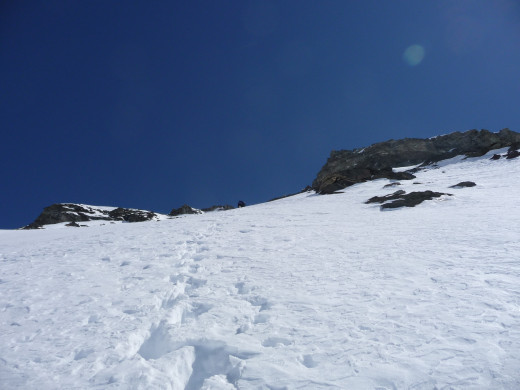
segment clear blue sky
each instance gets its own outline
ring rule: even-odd
[[[520,9],[516,1],[344,1],[118,1],[104,0],[64,1],[4,1],[0,6],[0,197],[0,228],[15,228],[30,223],[44,207],[60,201],[139,208],[165,213],[186,203],[198,208],[242,201],[251,204],[296,191],[311,183],[332,149],[350,149],[393,138],[424,137],[476,128],[497,131],[506,126],[520,132]]]

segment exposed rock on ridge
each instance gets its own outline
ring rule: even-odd
[[[108,221],[142,222],[152,220],[157,220],[167,217],[150,211],[117,207],[106,207],[92,206],[69,203],[62,203],[45,207],[41,214],[30,224],[21,229],[40,229],[47,225],[67,222],[66,226],[74,227],[87,226],[78,224],[78,222],[82,222],[99,220]],[[233,209],[235,207],[228,205],[216,205],[201,210],[193,208],[187,205],[184,205],[177,209],[173,209],[168,216],[177,216],[187,214],[201,214],[209,212]]]
[[[202,214],[202,211],[198,209],[195,209],[190,206],[186,204],[177,209],[172,209],[170,213],[168,215],[172,216],[176,216],[190,214]]]
[[[109,212],[108,215],[112,220],[122,220],[128,222],[142,222],[152,220],[156,215],[155,213],[148,211],[142,210],[128,209],[119,207]]]
[[[407,138],[400,140],[390,140],[361,149],[332,151],[330,156],[312,184],[312,188],[317,192],[323,194],[329,194],[349,186],[353,184],[379,178],[385,178],[397,180],[405,180],[414,178],[411,172],[393,172],[392,167],[408,166],[420,164],[425,165],[460,155],[471,157],[481,156],[492,150],[510,146],[520,142],[520,133],[515,132],[508,129],[504,129],[496,133],[485,130],[470,130],[462,133],[457,132],[446,135],[425,139]]]
[[[44,208],[41,214],[37,217],[35,221],[23,228],[26,229],[36,229],[41,228],[45,225],[67,222],[73,223],[97,220],[115,221],[138,222],[147,221],[152,219],[158,215],[149,211],[133,209],[120,208],[97,208],[85,205],[71,204],[54,204]]]

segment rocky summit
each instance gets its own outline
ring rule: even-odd
[[[496,133],[485,130],[471,130],[464,132],[458,132],[426,139],[408,138],[377,143],[365,148],[349,150],[332,151],[326,163],[322,168],[313,182],[311,187],[319,194],[330,194],[356,183],[382,178],[401,180],[414,179],[413,170],[402,172],[393,172],[392,167],[403,167],[421,164],[428,165],[446,159],[461,155],[469,157],[479,157],[494,149],[510,147],[506,158],[516,158],[518,146],[520,142],[520,134],[506,128]]]

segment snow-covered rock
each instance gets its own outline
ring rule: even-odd
[[[46,207],[34,222],[33,222],[22,229],[40,229],[47,225],[61,224],[63,226],[88,226],[91,224],[78,224],[78,222],[101,221],[136,222],[140,222],[163,219],[167,217],[150,211],[117,207],[107,207],[68,203],[59,203]],[[63,223],[69,222],[68,225]]]

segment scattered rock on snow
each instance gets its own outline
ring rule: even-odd
[[[382,210],[385,209],[405,207],[413,207],[421,203],[426,200],[431,200],[431,199],[445,195],[451,196],[451,194],[435,192],[429,190],[420,192],[412,192],[406,195],[405,191],[400,190],[388,195],[380,197],[377,196],[370,199],[364,203],[382,203],[381,208]]]
[[[519,153],[520,146],[520,142],[515,142],[508,150],[506,156],[507,159],[512,159],[517,157],[520,156],[520,151]]]
[[[365,202],[366,204],[375,203],[382,203],[391,200],[399,199],[399,198],[407,193],[403,190],[399,190],[395,192],[394,193],[383,196],[376,196],[371,198]]]
[[[498,154],[494,154],[491,158],[491,160],[498,160],[503,157],[507,159],[512,159],[517,158],[520,154],[520,150],[519,152],[520,146],[520,142],[515,142],[510,145],[510,146],[507,152],[506,153],[502,155]]]
[[[387,188],[396,186],[400,186],[402,184],[399,182],[395,182],[387,184],[382,188]]]
[[[508,151],[506,158],[508,159],[512,159],[517,157],[520,156],[520,152],[516,150],[513,151],[509,152]]]
[[[457,188],[472,187],[476,186],[476,183],[469,181],[464,181],[449,187],[450,188]]]

